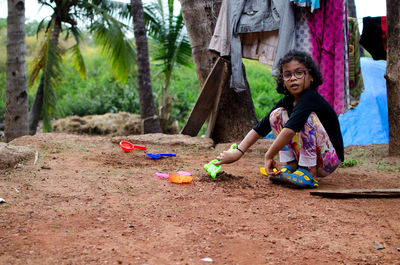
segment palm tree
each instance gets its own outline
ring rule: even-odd
[[[170,84],[170,80],[175,66],[178,65],[192,67],[191,48],[184,27],[184,23],[181,10],[180,9],[178,15],[174,15],[175,0],[168,0],[166,10],[162,0],[157,0],[145,6],[145,11],[148,34],[155,43],[156,47],[155,52],[152,57],[158,64],[161,68],[161,72],[164,79],[160,102],[160,110],[159,112],[163,130],[166,131],[168,127],[171,110],[171,99],[168,92]]]
[[[28,133],[28,99],[25,60],[25,0],[8,0],[7,36],[8,40],[7,45],[7,63],[6,86],[6,101],[5,124],[5,131],[6,141],[8,142],[20,136],[27,135]]]
[[[145,27],[145,22],[142,0],[131,0],[131,11],[134,23],[134,32],[136,44],[137,54],[138,75],[139,89],[140,103],[141,115],[143,123],[142,133],[162,132],[159,119],[156,114],[156,110],[153,97],[152,90],[149,55],[148,50],[148,45]]]
[[[77,22],[88,23],[88,29],[93,33],[97,42],[103,47],[102,51],[109,55],[115,73],[122,81],[126,81],[128,75],[135,59],[135,52],[133,47],[125,35],[126,26],[112,16],[116,14],[125,17],[129,9],[127,4],[108,0],[37,0],[43,5],[50,6],[53,10],[50,21],[42,20],[38,30],[45,28],[46,36],[41,47],[40,52],[33,64],[31,74],[29,80],[31,84],[35,83],[41,73],[40,81],[33,105],[30,112],[29,119],[29,128],[30,134],[35,134],[39,119],[42,118],[45,131],[51,131],[50,117],[56,106],[56,100],[54,90],[62,74],[61,64],[64,53],[68,51],[74,56],[74,65],[81,76],[85,76],[86,71],[84,62],[80,50],[81,34]],[[67,39],[71,34],[75,40],[75,44],[66,50],[62,49],[59,44],[59,36],[64,32]]]

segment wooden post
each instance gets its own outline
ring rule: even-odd
[[[215,63],[204,84],[193,108],[190,114],[187,122],[181,132],[183,134],[193,136],[197,136],[197,135],[205,121],[209,116],[209,123],[207,132],[207,136],[210,137],[214,126],[218,110],[218,106],[222,91],[223,87],[224,87],[227,80],[230,75],[230,70],[229,61],[219,57]]]

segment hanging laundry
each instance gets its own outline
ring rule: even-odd
[[[320,8],[320,5],[319,0],[291,0],[289,1],[294,2],[294,4],[300,7],[311,7],[311,12],[312,12],[316,9]]]
[[[313,57],[320,65],[320,69],[323,75],[324,82],[318,89],[319,93],[330,103],[338,114],[343,113],[345,109],[345,102],[348,100],[345,98],[346,80],[346,63],[345,47],[347,44],[344,21],[344,6],[345,2],[342,0],[322,0],[320,3],[320,8],[309,14],[308,23],[311,34],[312,53]]]
[[[240,34],[240,39],[242,47],[242,57],[245,58],[257,60],[261,63],[272,66],[275,58],[278,42],[278,30],[272,30],[274,31],[249,33],[245,34]],[[209,45],[209,49],[219,52],[220,56],[230,56],[230,47],[231,49],[230,40],[231,38],[229,33],[230,31],[227,14],[227,1],[224,0],[222,3],[214,32]]]
[[[294,9],[295,17],[295,46],[297,50],[304,51],[304,52],[311,53],[312,47],[311,38],[311,34],[310,29],[308,23],[308,18],[310,14],[309,8],[305,8],[296,6]]]
[[[386,60],[387,54],[387,37],[386,33],[387,29],[386,20],[386,16],[381,17],[363,17],[363,28],[360,40],[360,44],[369,52],[374,60]]]
[[[340,11],[335,14],[327,14],[325,8],[326,1],[321,1],[322,9],[311,13],[309,7],[305,7],[295,6],[295,45],[296,49],[313,54],[314,59],[319,63],[323,75],[324,83],[319,89],[320,94],[324,96],[330,104],[334,107],[338,114],[342,113],[350,107],[350,98],[348,54],[348,42],[350,37],[347,19],[347,0],[336,0],[335,11]],[[331,46],[331,50],[324,50],[323,42],[327,45],[329,38],[335,45]],[[339,80],[332,80],[331,76],[333,72],[341,76]],[[334,57],[338,61],[332,65],[340,64],[339,68],[335,69],[331,67]],[[320,56],[326,52],[331,54],[331,60],[326,60],[327,56]],[[335,47],[341,45],[341,51]],[[341,52],[337,55],[335,49]],[[335,31],[332,29],[339,29],[340,31]],[[337,87],[338,82],[342,83]],[[328,12],[332,11],[331,7]],[[324,33],[328,34],[327,38]]]
[[[231,81],[231,86],[237,92],[245,91],[246,87],[243,75],[242,58],[245,52],[247,57],[252,55],[270,63],[271,63],[274,56],[273,69],[273,74],[277,73],[276,65],[278,61],[286,52],[294,47],[294,18],[293,9],[290,1],[272,0],[257,1],[255,0],[244,0],[236,1],[231,4],[231,1],[225,0],[222,3],[215,30],[208,49],[219,51],[221,56],[230,55],[232,72]],[[250,35],[248,33],[258,33],[264,32],[268,34]],[[242,49],[242,44],[243,38],[247,48]],[[278,38],[276,38],[279,30]]]
[[[350,37],[347,19],[347,0],[325,0],[315,1],[319,7],[311,10],[311,6],[302,7],[289,0],[247,0],[233,1],[223,0],[214,33],[209,45],[209,49],[219,52],[221,56],[230,56],[232,73],[231,80],[231,86],[237,93],[246,89],[243,73],[242,57],[259,60],[261,62],[272,65],[272,75],[278,74],[277,65],[281,57],[292,49],[302,50],[311,54],[315,61],[319,63],[325,81],[319,88],[319,92],[333,107],[338,114],[343,113],[350,105],[349,68],[348,42]]]
[[[257,60],[261,63],[273,66],[276,55],[278,43],[279,33],[278,29],[273,31],[263,32],[259,32],[244,34],[240,34],[240,38],[242,46],[242,57],[245,58]]]
[[[348,18],[348,7],[347,0],[341,0],[344,2],[342,3],[343,11],[342,19],[343,25],[343,37],[344,59],[344,93],[343,108],[343,112],[351,108],[350,101],[350,97],[349,76],[349,40],[350,36]]]
[[[361,74],[360,59],[359,33],[358,29],[357,20],[354,18],[349,18],[349,29],[350,33],[349,44],[349,83],[351,100],[354,102],[350,105],[354,106],[359,99],[364,89],[363,79]]]

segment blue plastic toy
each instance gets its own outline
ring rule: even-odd
[[[147,153],[145,154],[151,158],[156,159],[158,159],[162,157],[175,157],[176,155],[177,154],[167,153],[161,153],[153,154],[151,153]]]

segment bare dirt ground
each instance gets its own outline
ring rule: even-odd
[[[287,186],[273,184],[258,172],[263,165],[263,154],[270,144],[269,140],[260,141],[237,163],[223,166],[222,173],[214,180],[203,170],[203,165],[214,159],[221,150],[228,149],[230,144],[218,145],[213,149],[207,141],[196,138],[191,141],[180,141],[180,136],[93,137],[53,133],[19,138],[13,141],[12,145],[29,147],[38,153],[37,159],[24,160],[12,167],[0,170],[0,196],[7,202],[0,204],[0,264],[264,264],[400,264],[400,198],[368,198],[334,199],[310,195],[310,190],[294,189]],[[319,190],[336,189],[400,189],[400,159],[387,157],[387,144],[346,147],[346,159],[359,160],[355,167],[340,168],[332,175],[320,181]],[[151,153],[176,153],[177,157],[170,157],[156,160],[148,158],[142,149],[124,153],[118,145],[120,140],[129,140],[135,144],[144,144]],[[180,170],[191,172],[195,179],[189,184],[175,184],[155,176],[155,172],[174,173]]]

